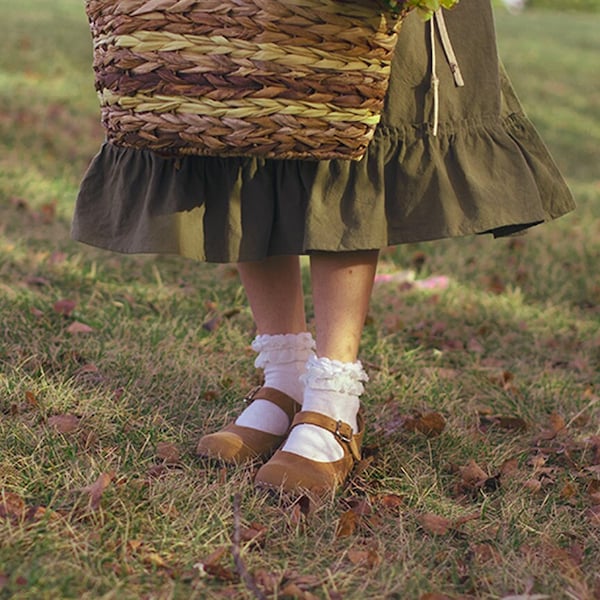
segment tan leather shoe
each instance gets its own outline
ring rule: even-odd
[[[217,432],[203,436],[199,441],[196,448],[196,454],[203,457],[217,459],[227,463],[240,464],[244,462],[259,458],[266,458],[271,455],[276,448],[280,446],[287,436],[287,433],[280,436],[232,423]],[[256,399],[261,399],[269,401],[283,410],[291,422],[296,414],[300,409],[300,405],[291,397],[278,390],[268,387],[258,387],[243,399],[248,403]]]
[[[360,460],[360,449],[364,433],[364,424],[361,414],[358,415],[358,422],[359,432],[354,435],[350,425],[319,413],[308,411],[302,411],[295,416],[290,429],[301,424],[309,424],[321,427],[334,434],[336,439],[343,449],[344,457],[338,461],[330,462],[315,461],[290,452],[278,450],[269,461],[260,468],[255,477],[255,484],[260,487],[276,488],[282,491],[287,492],[306,490],[319,494],[329,493],[344,482],[352,469],[355,460]]]

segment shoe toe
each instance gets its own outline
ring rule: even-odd
[[[278,451],[270,460],[259,469],[255,477],[255,485],[259,487],[275,488],[285,492],[295,492],[306,490],[315,493],[326,493],[336,488],[345,478],[347,471],[344,467],[340,472],[340,461],[333,463],[320,463],[289,452]]]
[[[245,458],[248,454],[248,450],[240,436],[234,433],[226,431],[221,431],[202,437],[199,441],[196,450],[196,455],[227,461],[234,462],[242,456]]]

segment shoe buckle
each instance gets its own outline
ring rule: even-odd
[[[342,431],[342,427],[347,430],[351,428],[340,420],[336,421],[336,427],[334,435],[343,442],[347,443],[351,443],[352,438],[351,434],[346,434]]]
[[[254,399],[257,393],[261,388],[262,386],[259,385],[252,389],[243,397],[242,401],[247,404],[251,403]]]

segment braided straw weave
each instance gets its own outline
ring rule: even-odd
[[[108,141],[120,146],[148,149],[164,155],[260,156],[265,158],[300,159],[362,158],[379,120],[389,79],[391,59],[403,13],[395,18],[383,12],[373,0],[85,0],[94,43],[94,69]]]

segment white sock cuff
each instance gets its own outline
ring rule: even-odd
[[[258,353],[255,363],[255,368],[262,368],[271,363],[281,364],[290,363],[298,361],[305,361],[310,357],[314,355],[315,342],[310,332],[304,332],[296,334],[277,334],[273,335],[267,334],[258,335],[252,342],[252,349]]]
[[[311,356],[308,360],[306,373],[300,377],[306,388],[317,390],[331,391],[360,396],[364,390],[362,383],[368,381],[368,375],[364,370],[360,361],[352,363],[334,360],[324,357]]]

